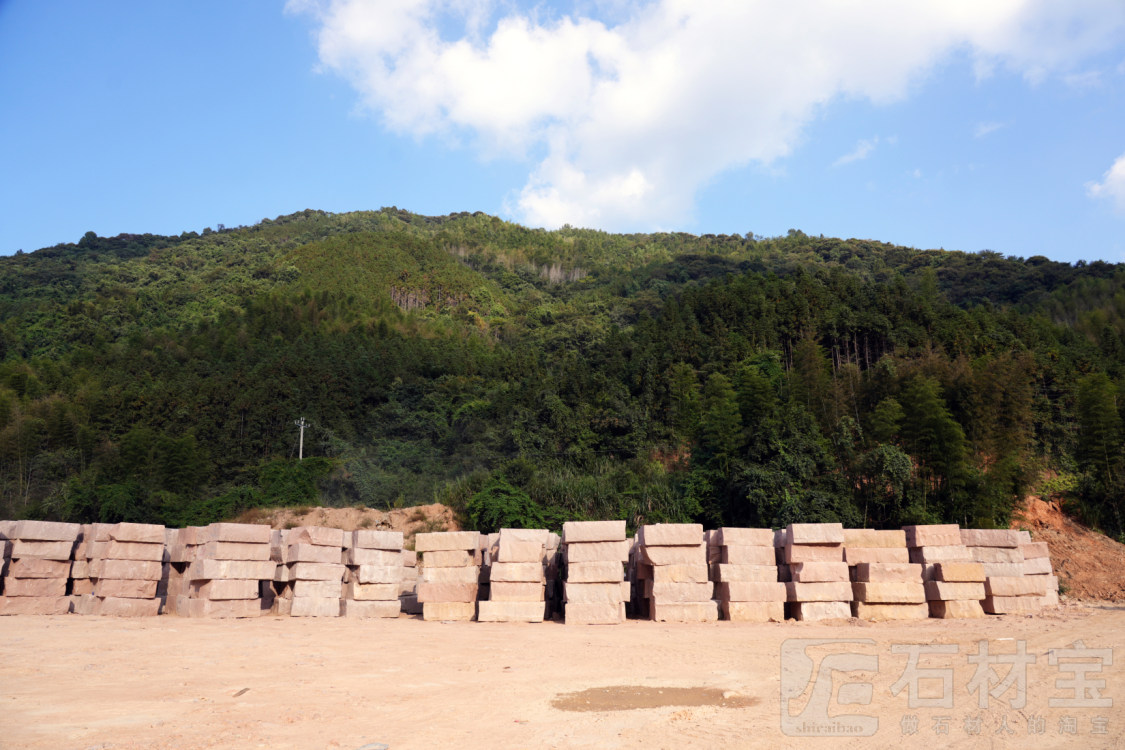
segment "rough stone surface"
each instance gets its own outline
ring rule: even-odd
[[[972,554],[966,546],[958,545],[914,547],[910,549],[910,562],[918,564],[933,564],[941,562],[973,562]]]
[[[924,583],[927,601],[937,601],[982,600],[985,595],[984,583],[974,582],[961,582],[928,581]]]
[[[1053,572],[1049,557],[1043,557],[1028,560],[1021,564],[1021,568],[1023,575],[1033,576],[1040,575],[1049,575]]]
[[[985,583],[985,596],[998,596],[1002,597],[1019,596],[1034,596],[1041,597],[1047,595],[1049,576],[1038,576],[1004,577],[988,577]]]
[[[457,602],[461,603],[474,602],[478,599],[478,583],[432,583],[423,581],[418,584],[417,589],[418,600],[424,603],[445,602]]]
[[[625,619],[624,603],[594,603],[568,602],[565,607],[564,623],[568,625],[606,625],[623,623]]]
[[[896,581],[921,583],[922,579],[922,566],[918,564],[900,563],[861,563],[855,567],[857,582],[887,582]]]
[[[131,542],[111,540],[97,544],[98,548],[97,553],[89,556],[121,560],[162,561],[165,550],[163,542],[157,543]]]
[[[852,598],[852,592],[851,583],[847,582],[804,583],[796,582],[786,582],[787,596],[789,602],[850,602]]]
[[[156,581],[162,579],[163,565],[158,561],[97,560],[90,562],[90,577],[95,578],[143,580]]]
[[[29,520],[17,521],[10,538],[23,541],[47,541],[76,542],[81,531],[81,524]]]
[[[260,617],[263,612],[260,599],[238,600],[221,600],[195,599],[182,596],[177,598],[176,612],[181,616],[196,618],[200,617],[217,618],[247,618]],[[293,600],[284,600],[290,602]]]
[[[939,563],[934,566],[934,580],[949,582],[974,582],[979,583],[984,582],[986,578],[983,566],[978,563]]]
[[[716,622],[719,618],[719,605],[717,601],[710,600],[705,602],[667,602],[653,601],[650,606],[650,619],[654,621],[667,622]]]
[[[561,541],[565,545],[584,542],[607,542],[622,541],[626,539],[626,522],[621,520],[603,521],[564,522]]]
[[[92,592],[99,598],[148,599],[156,598],[158,581],[130,580],[119,580],[102,578],[96,581]]]
[[[397,618],[401,608],[401,602],[396,598],[388,601],[370,600],[366,601],[354,600],[345,600],[341,602],[341,616],[360,619],[383,618]]]
[[[737,581],[720,583],[716,585],[716,598],[722,601],[745,602],[787,602],[787,591],[786,584],[781,582],[769,582]]]
[[[278,566],[270,561],[229,561],[204,559],[195,561],[189,565],[185,573],[185,577],[191,580],[246,579],[263,580],[269,580],[274,578]]]
[[[986,563],[1024,563],[1024,557],[1021,549],[1017,547],[1013,548],[995,547],[970,547],[969,549],[975,562]]]
[[[846,547],[867,548],[903,548],[907,547],[905,532],[900,530],[844,529],[843,533],[844,537],[843,542]]]
[[[620,561],[608,561],[606,562],[576,562],[567,566],[567,581],[574,583],[615,583],[624,580],[624,570]]]
[[[287,549],[286,561],[290,563],[299,562],[322,563],[334,564],[341,563],[344,555],[342,547],[334,546],[317,545],[309,543],[291,543]]]
[[[478,602],[477,617],[477,622],[544,622],[545,606],[542,601],[503,601],[490,600]]]
[[[986,616],[982,607],[980,600],[975,599],[971,600],[930,600],[928,604],[931,618],[944,619],[959,619],[982,618]]]
[[[637,542],[646,546],[691,546],[703,543],[703,528],[701,524],[656,524],[644,525],[639,528],[637,534]]]
[[[787,535],[789,544],[799,545],[814,544],[844,544],[844,534],[842,524],[838,523],[797,523],[787,526]]]
[[[447,567],[463,567],[481,564],[481,555],[479,551],[461,550],[435,550],[422,552],[422,563],[426,568]]]
[[[890,547],[882,548],[852,547],[845,546],[844,553],[844,558],[849,566],[853,566],[864,563],[885,563],[904,564],[910,562],[909,550],[905,546],[894,548]]]
[[[906,537],[907,547],[946,546],[962,546],[960,528],[958,524],[941,524],[937,525],[915,525],[902,527]]]
[[[34,558],[54,560],[70,560],[75,543],[71,541],[45,541],[16,539],[12,544],[11,559],[19,559]]]
[[[651,566],[652,580],[658,583],[707,583],[710,579],[710,569],[708,564],[690,564],[655,566]]]
[[[778,582],[778,569],[776,565],[752,565],[730,564],[717,564],[717,580],[721,582]]]
[[[340,596],[335,597],[318,598],[314,597],[293,597],[289,616],[296,617],[340,617],[342,606]]]
[[[341,599],[345,584],[335,581],[321,581],[299,580],[294,582],[292,589],[294,598],[302,598],[306,597],[322,599]],[[392,597],[384,598],[397,598],[397,587],[393,584],[373,584],[387,586],[394,592]]]
[[[1034,596],[988,596],[980,603],[986,614],[1001,614],[1034,613],[1040,611],[1042,607],[1042,597]]]
[[[823,544],[819,545],[803,544],[786,544],[784,548],[784,563],[789,564],[808,562],[844,562],[844,548],[842,544]]]
[[[121,522],[116,524],[108,525],[101,525],[100,533],[94,533],[95,541],[110,541],[155,544],[166,544],[166,527],[158,524],[145,524]]]
[[[716,546],[758,546],[773,547],[775,533],[773,529],[753,528],[724,527],[713,532],[711,543]]]
[[[67,583],[67,578],[32,578],[24,579],[9,577],[4,580],[4,596],[9,597],[34,597],[45,598],[62,597],[66,595]]]
[[[539,583],[517,582],[492,582],[490,586],[490,601],[499,602],[543,602],[545,598],[545,586]]]
[[[1035,559],[1049,559],[1049,549],[1046,542],[1035,542],[1020,545],[1020,550],[1022,551],[1025,561],[1029,561]]]
[[[477,583],[480,579],[480,570],[475,566],[458,568],[423,568],[421,572],[421,582],[441,584],[446,583]],[[386,580],[364,580],[364,582],[391,582],[399,579],[395,576],[402,574],[394,568],[386,568]]]
[[[293,528],[288,530],[288,541],[290,545],[303,544],[342,549],[345,544],[345,536],[351,537],[355,532],[347,533],[340,529],[317,526],[303,526]]]
[[[480,549],[480,533],[473,531],[462,531],[460,532],[444,532],[420,533],[415,536],[415,550],[419,552],[444,551],[474,551]]]
[[[71,597],[66,596],[46,597],[30,597],[8,596],[0,596],[0,616],[15,615],[58,615],[67,614],[71,609]]]
[[[726,564],[767,566],[776,564],[776,556],[775,549],[771,546],[726,545],[721,547],[720,562]]]
[[[568,563],[613,561],[624,562],[628,560],[629,554],[629,544],[625,541],[603,541],[595,542],[570,543],[565,549],[565,553]]]
[[[961,544],[966,546],[977,547],[1018,548],[1020,543],[1019,533],[1014,530],[1000,529],[961,529]]]
[[[352,549],[384,550],[389,551],[402,551],[404,544],[404,536],[402,531],[380,530],[360,529],[352,532]]]
[[[62,560],[53,560],[37,558],[26,558],[12,561],[9,565],[7,576],[14,578],[40,578],[65,579],[71,575],[72,562]]]
[[[816,602],[799,602],[791,605],[794,619],[801,621],[816,621],[832,619],[846,619],[851,617],[851,604],[847,601],[818,601]]]
[[[491,565],[490,580],[502,582],[523,582],[544,583],[546,579],[542,562],[496,562]]]
[[[224,541],[213,541],[202,545],[200,550],[197,554],[198,558],[220,560],[234,560],[265,561],[271,559],[271,549],[269,543],[230,542]]]
[[[792,581],[797,582],[826,582],[849,581],[849,566],[843,562],[808,562],[795,564],[791,566]]]
[[[398,566],[362,565],[353,568],[349,576],[350,579],[363,584],[391,584],[401,581],[403,576],[402,568]],[[423,568],[423,580],[432,583],[474,583],[478,581],[477,568],[473,567],[466,568]]]
[[[294,563],[287,566],[288,570],[288,580],[292,581],[309,580],[322,580],[342,582],[347,568],[342,564],[310,563]],[[376,582],[374,581],[365,581],[360,577],[361,582]],[[381,581],[384,582],[397,582],[397,578],[393,581]],[[361,570],[366,566],[361,566]]]
[[[986,577],[1016,577],[1029,574],[1027,570],[1027,566],[1033,563],[1024,562],[1022,563],[981,563]],[[1049,567],[1044,573],[1050,573]]]
[[[93,612],[99,616],[124,617],[154,617],[160,614],[161,600],[154,598],[137,598],[105,596],[93,596],[96,601]]]
[[[867,603],[858,601],[852,603],[852,613],[854,617],[872,622],[928,619],[931,614],[927,603],[905,604]]]
[[[568,605],[572,603],[579,604],[610,604],[617,605],[624,601],[621,583],[584,583],[580,584],[567,581],[564,585],[564,598]]]
[[[347,564],[355,566],[362,565],[403,566],[405,562],[405,558],[401,550],[390,550],[353,547],[347,551],[345,558]],[[415,558],[411,557],[411,562]]]
[[[501,534],[496,552],[496,561],[510,563],[523,563],[542,562],[546,554],[546,546],[541,542],[513,540]]]
[[[272,529],[268,526],[256,524],[214,523],[200,529],[197,533],[197,544],[203,544],[209,542],[268,544],[271,540]]]
[[[645,581],[645,596],[659,602],[697,602],[710,601],[714,595],[714,584],[710,582],[697,583],[693,582],[665,582]]]
[[[477,601],[463,602],[444,602],[422,602],[422,611],[423,619],[427,621],[471,621],[476,617]]]
[[[724,601],[719,604],[722,619],[734,622],[781,622],[785,621],[784,602],[780,601],[760,601],[748,602]]]
[[[885,581],[881,582],[857,582],[852,584],[853,596],[855,601],[867,603],[896,604],[918,604],[925,605],[926,600],[926,590],[921,581],[915,582],[898,582]]]
[[[400,593],[400,588],[397,584],[383,583],[362,583],[351,581],[344,585],[344,599],[359,601],[383,601],[398,600]]]

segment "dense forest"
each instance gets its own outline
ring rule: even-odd
[[[387,508],[441,500],[482,529],[521,523],[556,525],[562,519],[625,517],[632,523],[696,520],[711,524],[776,526],[803,519],[873,527],[945,521],[987,528],[1007,523],[1014,505],[1030,490],[1058,492],[1084,521],[1120,538],[1125,528],[1125,266],[904,248],[876,242],[805,236],[613,234],[581,229],[531,230],[481,213],[426,217],[392,208],[345,214],[306,211],[244,227],[170,236],[85,234],[78,242],[0,258],[0,516],[200,524],[261,506],[323,503]],[[301,461],[295,419],[308,419]]]

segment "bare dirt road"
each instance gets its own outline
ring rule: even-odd
[[[641,622],[599,627],[423,622],[414,618],[380,621],[273,618],[237,621],[188,620],[171,617],[127,620],[73,616],[0,618],[0,748],[84,749],[235,748],[486,748],[881,747],[1106,748],[1125,747],[1125,655],[1111,650],[1125,638],[1125,607],[1072,604],[1042,615],[904,624],[815,623],[678,625]]]

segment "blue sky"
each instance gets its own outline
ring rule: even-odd
[[[0,254],[77,240],[85,231],[176,233],[222,224],[234,226],[311,207],[338,212],[394,205],[428,215],[480,210],[534,226],[578,225],[610,230],[780,234],[793,227],[811,234],[866,238],[919,247],[1125,262],[1125,4],[1117,0],[998,0],[994,3],[809,0],[805,3],[594,0],[537,3],[484,0],[277,0],[130,2],[0,0]]]

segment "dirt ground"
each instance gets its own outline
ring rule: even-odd
[[[387,621],[279,618],[232,621],[186,620],[170,616],[131,620],[74,616],[0,618],[0,748],[69,749],[282,748],[573,748],[796,747],[838,748],[1123,747],[1125,737],[1125,654],[1103,651],[1125,640],[1125,606],[1071,603],[1043,615],[908,623],[663,624],[633,620],[618,627],[425,622],[406,616]],[[988,708],[979,708],[982,690],[972,690],[981,640],[995,658]],[[1025,666],[1026,693],[1003,684],[1020,644],[1035,661]],[[870,736],[800,738],[783,732],[783,690],[790,733],[869,732]],[[952,646],[953,653],[921,653],[915,670],[908,669],[912,647]],[[942,670],[953,670],[947,696]]]

